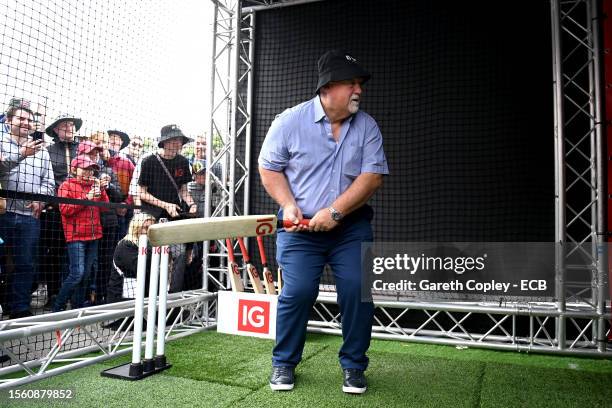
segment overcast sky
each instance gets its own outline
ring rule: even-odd
[[[189,135],[200,134],[207,130],[210,98],[210,77],[213,10],[210,0],[93,0],[89,1],[67,0],[0,0],[0,102],[4,109],[12,96],[25,97],[47,106],[47,125],[59,112],[68,112],[83,118],[84,124],[79,134],[87,135],[96,130],[118,129],[148,137],[158,137],[160,128],[165,124],[176,123]]]

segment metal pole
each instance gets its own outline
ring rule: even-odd
[[[566,309],[565,286],[564,282],[565,276],[565,264],[564,245],[566,238],[565,208],[566,204],[565,185],[565,165],[564,130],[562,69],[560,21],[560,0],[551,0],[551,19],[553,56],[552,60],[553,72],[554,123],[555,163],[555,240],[556,244],[555,257],[555,287],[557,302],[557,311],[564,314]],[[556,332],[558,348],[562,350],[566,348],[566,319],[561,316],[556,319]]]
[[[603,64],[601,40],[601,12],[598,1],[590,0],[591,30],[593,49],[592,77],[593,91],[593,102],[595,146],[596,166],[597,207],[596,228],[597,254],[597,301],[596,306],[599,317],[597,321],[597,331],[596,335],[598,351],[602,352],[606,350],[606,342],[605,329],[607,324],[606,319],[602,317],[605,313],[605,307],[608,259],[606,238],[607,222],[606,216],[607,202],[606,190],[607,188],[606,153],[603,123],[605,119],[602,103],[604,94],[601,68]]]
[[[322,0],[295,0],[291,1],[285,1],[268,5],[255,6],[247,7],[242,9],[243,13],[249,13],[259,11],[284,7],[299,5],[317,2],[324,1]]]
[[[590,164],[589,168],[590,176],[591,196],[590,203],[598,203],[598,194],[597,187],[599,175],[597,165],[598,154],[595,137],[595,107],[593,102],[594,94],[594,59],[589,58],[588,69],[589,120],[590,138],[589,136],[590,152]],[[597,233],[597,229],[598,205],[591,205],[590,242],[591,247],[590,249],[592,262],[589,266],[589,270],[591,274],[591,304],[597,305],[598,299],[598,253],[599,247]],[[592,1],[588,0],[585,3],[587,38],[589,57],[592,57],[593,48],[593,25],[592,21],[593,17],[591,6]],[[592,336],[593,340],[597,338],[598,321],[594,321],[592,328]]]
[[[216,51],[218,15],[219,7],[215,0],[214,7],[213,30],[211,52],[211,64],[210,101],[210,105],[209,122],[208,127],[209,131],[206,137],[207,146],[206,157],[207,168],[205,186],[205,196],[204,217],[210,217],[211,200],[211,179],[210,172],[212,168],[212,155],[213,143],[214,119],[215,87],[216,69],[217,65],[216,60]],[[208,271],[209,265],[208,258],[210,247],[208,242],[204,242],[202,256],[203,260],[202,281],[202,286],[205,291],[208,287],[208,279],[209,275]]]
[[[246,107],[245,140],[245,158],[244,163],[245,169],[245,178],[243,182],[243,214],[246,215],[250,214],[250,193],[251,155],[252,129],[252,120],[253,76],[254,41],[255,19],[255,14],[253,11],[248,17],[249,23],[246,29],[248,34],[245,40],[249,47],[248,54],[248,61],[247,86]],[[248,249],[248,237],[244,241]]]
[[[249,15],[250,21],[248,31],[248,42],[249,46],[248,57],[249,69],[247,77],[247,102],[246,111],[248,116],[245,131],[245,166],[247,174],[244,183],[243,215],[249,215],[250,191],[251,154],[252,126],[252,109],[253,87],[253,64],[255,43],[254,39],[255,23],[255,14],[254,12]]]
[[[231,129],[229,137],[230,151],[229,176],[229,202],[228,204],[229,216],[235,215],[235,171],[236,149],[237,124],[239,89],[240,42],[241,34],[241,2],[238,0],[235,7],[233,19],[234,25],[234,47],[230,54],[232,62],[231,67],[231,98],[230,125]]]
[[[230,127],[229,144],[230,146],[228,192],[229,190],[228,205],[228,216],[236,215],[235,206],[236,182],[235,178],[236,156],[236,143],[238,122],[237,118],[238,114],[239,82],[240,50],[241,28],[241,1],[237,0],[235,7],[233,19],[234,27],[234,45],[233,54],[230,49],[231,72],[231,108],[229,120]],[[246,272],[244,269],[241,276],[244,282]]]

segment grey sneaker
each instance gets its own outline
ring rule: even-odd
[[[344,380],[342,390],[346,393],[356,394],[360,394],[364,393],[367,389],[367,382],[363,371],[358,369],[343,369],[344,376]]]
[[[275,391],[286,391],[294,389],[294,367],[280,366],[272,366],[272,372],[269,383],[271,389]]]
[[[30,306],[33,308],[39,308],[43,307],[46,303],[48,299],[47,298],[47,285],[39,284],[37,290],[36,290],[32,293],[31,298]]]

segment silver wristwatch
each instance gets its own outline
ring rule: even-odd
[[[334,208],[330,206],[328,209],[331,215],[331,217],[334,221],[338,222],[342,220],[344,217],[344,215],[340,212],[338,211]]]

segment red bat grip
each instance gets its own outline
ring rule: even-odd
[[[240,238],[237,238],[243,258],[243,259],[245,263],[249,263],[250,261],[250,259],[244,243],[243,238],[239,237]]]
[[[226,238],[226,245],[229,259],[231,263],[235,263],[235,257],[233,249],[233,244],[231,240],[232,239]]]
[[[257,236],[257,240],[260,256],[262,261],[262,265],[267,266],[267,261],[266,257],[265,252],[263,241],[263,237],[261,236]]]
[[[282,220],[282,228],[290,228],[296,226],[289,220]],[[310,219],[303,219],[299,221],[298,225],[309,226]]]

